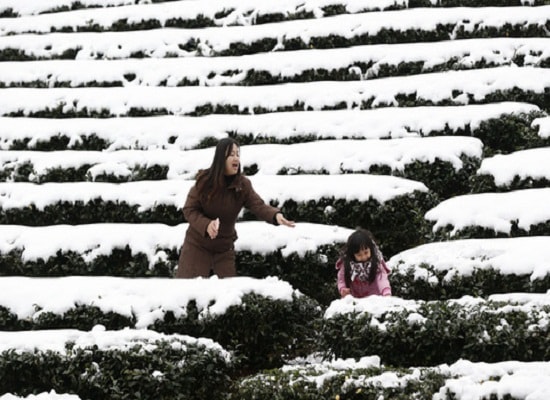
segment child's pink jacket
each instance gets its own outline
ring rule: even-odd
[[[381,260],[378,272],[375,279],[372,283],[360,281],[358,278],[351,282],[351,296],[359,298],[371,295],[391,295],[391,289],[388,277],[390,271],[385,262]],[[341,293],[341,289],[346,288],[344,266],[344,260],[341,258],[336,262],[338,291]]]

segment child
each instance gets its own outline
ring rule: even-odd
[[[371,233],[364,229],[358,229],[350,235],[340,257],[336,262],[338,290],[342,298],[348,295],[359,298],[371,295],[376,295],[391,296],[391,289],[388,277],[390,271],[386,265],[382,255],[375,242]]]

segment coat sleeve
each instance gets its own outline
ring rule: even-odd
[[[195,184],[190,190],[187,197],[183,210],[184,217],[191,227],[197,231],[202,235],[207,235],[206,231],[207,227],[211,220],[211,219],[205,216],[203,212],[199,194]]]
[[[382,258],[381,263],[381,267],[377,275],[376,280],[378,291],[379,294],[383,296],[390,296],[392,295],[390,283],[388,277],[390,271],[386,264]]]
[[[336,263],[337,275],[337,283],[338,293],[342,293],[341,292],[342,289],[347,287],[345,281],[345,271],[344,264],[342,259],[338,259]]]
[[[259,219],[273,224],[277,224],[275,220],[275,216],[280,210],[265,203],[263,199],[256,193],[252,186],[251,181],[247,178],[245,178],[244,183],[244,193],[245,197],[244,202],[244,206],[248,209]]]

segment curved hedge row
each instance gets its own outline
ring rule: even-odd
[[[245,162],[241,164],[244,173],[249,176],[259,173],[263,175],[304,175],[373,174],[394,176],[422,182],[442,199],[470,192],[470,181],[481,163],[482,143],[475,139],[463,137],[398,138],[390,141],[329,141],[318,143],[297,144],[293,146],[259,145],[242,147],[247,156]],[[10,182],[57,183],[82,181],[119,183],[124,182],[186,178],[193,178],[207,155],[204,150],[181,152],[162,151],[158,152],[89,152],[71,153],[63,157],[63,153],[11,152],[0,158],[0,180]],[[303,158],[303,154],[318,154],[319,160],[315,163]],[[277,153],[286,155],[281,158],[269,156]],[[421,146],[424,151],[410,150]],[[354,147],[355,151],[349,151],[350,146]]]
[[[93,261],[85,260],[81,253],[60,251],[53,257],[29,261],[22,259],[21,250],[0,254],[0,276],[56,277],[67,276],[96,276],[143,277],[172,277],[179,258],[179,248],[161,250],[167,254],[167,259],[157,261],[151,269],[149,260],[144,253],[135,253],[127,246],[122,249],[113,249],[110,254],[96,257]],[[236,253],[236,264],[238,276],[248,276],[260,279],[276,276],[288,282],[294,287],[323,305],[327,305],[338,296],[335,282],[336,272],[334,265],[339,253],[341,244],[320,247],[314,252],[308,252],[304,257],[294,253],[283,256],[280,251],[266,254],[255,253],[244,251]]]
[[[349,11],[347,1],[336,0],[332,3],[320,8],[324,12],[323,16],[337,15],[352,12],[386,11],[401,9],[419,7],[477,7],[498,6],[502,7],[509,6],[526,6],[525,2],[520,0],[500,0],[496,2],[493,0],[442,0],[435,3],[429,0],[425,0],[395,1],[391,4],[384,2],[374,3],[371,5],[364,5],[364,9]],[[15,18],[27,15],[47,14],[70,11],[108,7],[125,6],[134,4],[134,0],[123,0],[107,5],[105,3],[99,2],[95,5],[90,2],[84,4],[78,0],[74,0],[70,3],[64,2],[56,7],[53,3],[43,5],[41,9],[31,11],[19,9],[10,5],[0,8],[0,18]],[[280,22],[290,19],[286,13],[266,13],[255,23]],[[534,6],[538,6],[547,4],[544,0],[532,0],[527,5]],[[295,15],[291,14],[294,18],[313,18],[312,12]],[[175,0],[153,0],[152,3],[168,3]],[[217,13],[228,13],[224,8]],[[203,25],[195,25],[203,19],[192,25],[198,27]]]
[[[366,201],[331,198],[322,198],[305,202],[289,200],[282,203],[273,203],[288,216],[298,221],[305,221],[330,225],[337,223],[342,226],[352,228],[359,226],[367,227],[376,234],[384,253],[390,256],[400,251],[423,243],[428,231],[428,226],[421,216],[438,202],[436,196],[430,193],[416,192],[408,196],[401,196],[383,203],[370,199]],[[78,201],[60,201],[39,209],[33,204],[23,208],[0,209],[0,223],[36,226],[63,224],[84,224],[104,222],[146,223],[161,223],[172,225],[183,222],[182,209],[171,205],[159,204],[146,211],[139,211],[139,206],[121,202],[106,201],[99,197],[86,202]],[[255,216],[246,211],[242,220],[256,220]],[[400,230],[395,230],[393,226],[400,226]]]
[[[4,89],[7,98],[14,94],[13,100],[0,104],[0,115],[8,117],[59,118],[92,118],[175,116],[205,116],[211,114],[223,114],[240,115],[298,111],[365,110],[387,107],[451,106],[471,104],[483,104],[516,101],[533,104],[544,110],[550,110],[550,97],[546,94],[550,88],[550,80],[544,69],[528,67],[516,68],[500,67],[498,68],[396,77],[382,83],[378,80],[351,82],[318,82],[281,85],[246,87],[196,87],[174,88],[148,87],[119,88],[31,89]],[[428,82],[438,89],[427,90],[426,86]],[[107,98],[111,101],[97,99]]]
[[[178,86],[248,86],[333,80],[338,81],[363,80],[438,72],[487,68],[510,65],[541,67],[550,66],[550,58],[544,50],[547,46],[546,39],[536,38],[499,38],[488,41],[484,39],[474,39],[427,43],[398,44],[383,46],[364,46],[347,48],[285,52],[262,53],[249,56],[214,58],[210,57],[179,59],[107,60],[43,61],[23,63],[0,63],[0,88],[46,88],[123,87],[131,85],[171,87]],[[77,78],[74,74],[74,70],[80,70]],[[477,51],[472,54],[473,46]],[[433,54],[439,54],[435,60]]]
[[[46,329],[69,329],[89,330],[99,323],[110,330],[116,330],[124,328],[145,328],[168,334],[176,333],[215,340],[226,349],[235,353],[241,370],[247,371],[281,366],[284,360],[309,354],[315,344],[315,330],[321,314],[321,310],[317,302],[305,296],[293,293],[290,300],[274,298],[270,295],[257,293],[240,293],[240,300],[232,304],[224,304],[228,300],[212,298],[209,304],[201,304],[205,296],[192,297],[180,295],[179,303],[173,299],[156,301],[156,305],[149,310],[144,310],[135,304],[127,309],[121,305],[109,304],[112,296],[98,288],[97,298],[88,300],[75,298],[74,303],[68,303],[61,312],[44,304],[37,300],[33,307],[37,311],[26,317],[20,316],[10,306],[12,300],[0,303],[0,329],[4,331],[12,331]],[[53,281],[44,280],[43,290],[48,290]],[[142,301],[154,295],[141,292]],[[176,284],[181,282],[181,290],[185,290],[186,281],[178,280]],[[216,311],[223,306],[228,308],[223,312]],[[231,298],[232,289],[229,285],[227,289]],[[0,284],[9,284],[4,277]],[[98,278],[86,277],[87,282]],[[138,292],[129,294],[130,298],[137,295]],[[126,286],[120,281],[122,291]],[[131,282],[127,280],[128,286],[132,286]]]
[[[462,39],[506,37],[546,37],[547,28],[539,19],[540,9],[533,7],[518,7],[513,9],[493,8],[489,11],[479,8],[442,9],[435,13],[431,10],[418,9],[398,11],[411,16],[405,22],[395,24],[390,13],[378,15],[366,14],[344,15],[332,17],[333,28],[322,32],[312,26],[317,25],[317,20],[286,22],[281,30],[275,31],[263,26],[224,28],[212,28],[212,32],[190,29],[174,36],[160,29],[148,31],[152,44],[143,43],[136,47],[134,42],[127,42],[128,32],[104,32],[101,38],[83,33],[66,34],[79,38],[71,41],[61,38],[57,41],[45,40],[39,36],[27,38],[25,43],[7,36],[0,41],[0,61],[18,61],[85,58],[92,59],[117,58],[150,58],[153,54],[173,57],[186,56],[238,56],[262,52],[310,49],[328,49],[363,45],[445,41],[450,38]],[[420,19],[426,24],[430,23],[434,28],[419,28],[415,21]],[[109,45],[114,42],[119,43],[118,50]]]
[[[526,189],[502,193],[483,193],[464,195],[445,200],[426,213],[425,217],[432,228],[431,241],[438,241],[451,239],[488,238],[497,238],[527,236],[550,236],[550,215],[548,209],[539,205],[550,203],[550,188],[538,188],[536,189]],[[466,215],[483,215],[483,219],[472,220],[458,217]]]
[[[425,302],[392,298],[344,299],[333,302],[325,314],[324,325],[320,335],[320,346],[326,354],[344,358],[364,356],[365,352],[379,355],[385,365],[406,366],[414,365],[423,366],[454,362],[462,358],[472,361],[494,362],[506,360],[531,361],[550,361],[550,325],[546,323],[550,315],[549,294],[533,294],[525,299],[515,299],[511,296],[490,296],[489,300],[467,297],[457,300]]]
[[[170,336],[155,334],[155,340],[131,338],[124,343],[125,347],[119,345],[124,338],[114,339],[120,341],[109,350],[92,343],[85,345],[75,345],[74,340],[79,341],[82,337],[91,336],[88,332],[69,331],[68,339],[64,349],[6,350],[0,352],[0,392],[16,394],[22,396],[53,390],[59,393],[74,393],[83,399],[127,399],[130,392],[135,397],[166,399],[182,399],[197,398],[226,399],[225,389],[230,385],[234,366],[223,350],[212,345],[207,345],[205,340],[198,340],[179,335]],[[102,332],[101,339],[107,342],[109,337],[126,336],[116,332]],[[43,332],[14,332],[13,334],[38,337]],[[0,333],[4,339],[10,333]],[[68,331],[58,331],[60,336]]]
[[[3,150],[38,151],[82,150],[97,151],[165,149],[180,151],[214,146],[218,139],[229,136],[236,138],[241,145],[264,144],[292,144],[334,139],[387,139],[424,136],[471,136],[483,140],[485,156],[497,153],[509,153],[520,149],[550,146],[550,135],[546,135],[543,127],[537,125],[537,121],[544,121],[545,114],[532,104],[506,103],[442,107],[390,108],[386,107],[358,112],[354,110],[307,112],[298,112],[232,116],[212,115],[199,118],[167,116],[138,118],[30,120],[4,117],[0,119],[0,146]],[[311,127],[305,122],[312,118],[323,122],[317,127]]]

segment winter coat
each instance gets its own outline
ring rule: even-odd
[[[276,224],[275,216],[280,210],[265,203],[254,190],[250,180],[242,175],[236,175],[232,182],[208,201],[199,193],[196,183],[189,191],[182,213],[189,224],[186,234],[185,240],[196,246],[213,253],[221,253],[232,249],[237,236],[235,225],[239,214],[243,207],[247,208],[259,219],[267,222]],[[217,217],[220,221],[218,234],[215,239],[211,239],[207,232],[207,225]]]
[[[357,278],[351,282],[351,295],[354,297],[360,298],[372,295],[391,295],[391,289],[388,277],[390,271],[385,262],[381,257],[380,259],[380,263],[378,267],[377,275],[373,282],[366,282],[362,281]],[[342,289],[347,287],[345,280],[345,268],[343,259],[339,258],[336,263],[337,275],[337,283],[339,294]]]

